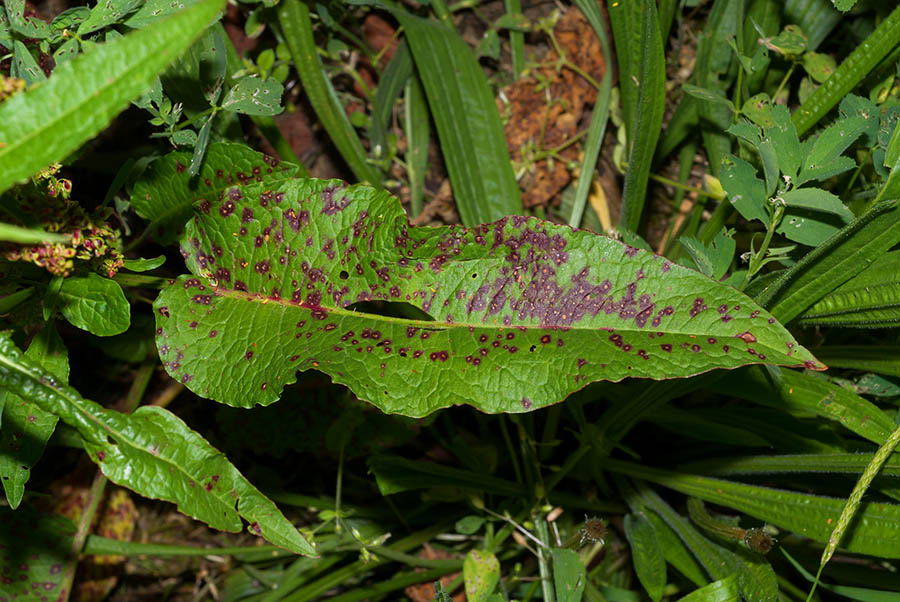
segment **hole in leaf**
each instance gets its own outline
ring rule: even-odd
[[[357,312],[366,313],[389,317],[423,321],[434,321],[434,318],[419,308],[405,302],[367,301],[350,304],[346,309]]]
[[[349,277],[349,273],[345,270],[341,270],[339,273],[339,278],[342,280],[347,280]]]

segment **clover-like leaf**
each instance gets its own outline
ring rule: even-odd
[[[489,412],[525,411],[555,403],[594,380],[619,380],[629,376],[665,379],[758,362],[821,367],[773,318],[740,292],[652,254],[594,234],[518,216],[471,228],[410,226],[398,201],[385,192],[335,181],[284,178],[221,188],[211,182],[207,194],[189,189],[187,174],[170,181],[173,200],[196,195],[196,215],[188,222],[182,248],[190,272],[163,290],[155,303],[158,350],[168,373],[199,394],[235,406],[274,403],[298,370],[319,369],[385,411],[420,416],[449,405],[467,403]],[[374,301],[410,303],[433,319],[407,319],[380,315],[361,303]]]

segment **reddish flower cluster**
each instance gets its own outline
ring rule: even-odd
[[[92,267],[112,277],[124,265],[117,231],[106,223],[112,212],[105,207],[90,215],[76,202],[69,199],[73,184],[68,180],[54,177],[60,165],[53,165],[34,176],[32,194],[21,195],[19,209],[34,216],[46,232],[68,234],[71,239],[65,243],[48,243],[36,245],[17,245],[10,249],[3,251],[2,256],[9,261],[25,261],[41,267],[54,275],[69,276],[75,267],[74,259],[90,261]]]

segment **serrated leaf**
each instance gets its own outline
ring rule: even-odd
[[[196,4],[198,0],[146,0],[135,13],[130,16],[125,22],[128,27],[136,29],[141,29],[157,21],[183,10],[187,7]]]
[[[554,548],[550,550],[552,561],[554,586],[556,598],[559,602],[581,602],[586,584],[586,568],[584,563],[575,551],[562,548]]]
[[[832,56],[825,54],[813,52],[805,52],[802,58],[803,67],[815,82],[821,84],[833,74],[837,67],[836,61]]]
[[[838,216],[830,215],[811,210],[797,208],[787,210],[775,231],[795,242],[810,246],[816,246],[836,234],[847,223]]]
[[[817,212],[828,213],[838,216],[847,222],[853,219],[853,215],[850,211],[837,196],[825,190],[817,188],[799,188],[782,193],[780,197],[788,208],[808,209]]]
[[[801,186],[810,181],[823,181],[852,169],[856,168],[856,162],[849,157],[841,156],[834,159],[825,165],[820,167],[805,169],[800,173],[796,182],[796,186]]]
[[[283,86],[277,81],[271,78],[263,80],[257,77],[243,77],[231,89],[223,101],[222,108],[228,110],[248,115],[276,115],[282,112],[281,99],[283,92]]]
[[[14,52],[12,64],[12,73],[13,77],[18,77],[25,80],[27,86],[31,86],[46,81],[47,77],[27,48],[22,42],[16,40],[14,43]]]
[[[792,182],[796,180],[803,156],[797,131],[791,120],[791,116],[787,108],[781,105],[777,105],[772,108],[771,115],[774,124],[765,131],[764,139],[771,142],[777,155],[779,168]]]
[[[749,163],[738,157],[730,155],[725,158],[721,172],[721,183],[726,192],[732,204],[746,220],[757,220],[768,224],[769,216],[766,206],[766,185],[756,175],[756,171]]]
[[[143,0],[99,0],[91,10],[89,17],[81,23],[77,31],[77,35],[84,36],[115,23],[134,10],[143,3]]]
[[[134,98],[147,89],[155,75],[188,46],[218,13],[223,4],[222,0],[203,0],[194,7],[176,14],[158,25],[131,33],[116,41],[107,43],[58,67],[48,81],[14,96],[0,105],[0,192],[29,177],[52,162],[61,160],[98,132]]]
[[[737,580],[737,575],[732,575],[726,578],[716,581],[705,586],[679,599],[679,602],[740,602],[740,597]]]
[[[30,400],[76,429],[84,441],[85,450],[110,480],[147,497],[175,502],[181,511],[220,530],[239,532],[242,528],[241,517],[249,522],[249,531],[293,552],[306,555],[315,555],[315,550],[280,512],[274,504],[247,481],[226,458],[176,416],[158,406],[143,406],[128,415],[110,410],[82,397],[72,388],[60,383],[51,375],[27,359],[15,346],[8,333],[0,333],[0,381],[7,390]]]
[[[87,276],[75,276],[64,279],[59,294],[59,303],[62,314],[71,324],[99,336],[110,336],[124,332],[130,324],[130,306],[119,284],[112,280],[90,272]]]
[[[286,179],[281,182],[250,183],[200,198],[182,243],[190,272],[162,291],[155,304],[159,353],[169,373],[199,394],[233,405],[272,404],[299,370],[318,369],[386,411],[421,416],[451,404],[470,403],[488,412],[532,410],[557,401],[591,381],[635,376],[661,379],[760,362],[818,367],[813,357],[742,293],[658,257],[604,237],[524,217],[515,217],[469,229],[411,227],[397,199],[369,187],[328,181]],[[389,317],[352,305],[370,301],[403,301],[430,315],[434,320]],[[186,196],[173,189],[176,204]]]
[[[486,550],[479,550],[473,549],[467,554],[463,564],[463,574],[465,586],[466,598],[474,602],[485,602],[496,587],[500,578],[500,565],[496,555]]]
[[[678,240],[688,251],[702,273],[716,280],[720,279],[724,276],[731,264],[735,252],[736,244],[734,240],[724,227],[723,227],[709,246],[692,237],[682,237]]]
[[[747,99],[741,107],[741,113],[751,120],[755,124],[764,128],[770,128],[774,123],[772,116],[772,111],[773,107],[771,97],[766,93],[761,93]]]
[[[787,24],[784,28],[777,36],[766,41],[766,45],[771,49],[789,58],[798,56],[803,53],[807,47],[807,37],[797,25],[791,24]]]
[[[803,162],[803,170],[814,169],[822,167],[839,156],[868,129],[868,120],[860,116],[843,117],[822,131],[816,138],[811,151]]]
[[[31,401],[9,393],[2,411],[2,429],[0,433],[0,478],[10,507],[16,509],[21,502],[25,486],[30,476],[30,470],[42,455],[47,442],[55,429],[58,418]],[[25,355],[63,383],[67,382],[69,372],[67,349],[56,331],[54,324],[50,321],[33,339]]]
[[[5,5],[5,9],[9,24],[12,30],[27,38],[44,39],[50,37],[51,33],[49,25],[36,17],[24,15],[26,6],[25,0],[6,0]]]
[[[140,216],[152,221],[151,231],[161,242],[172,242],[182,234],[184,223],[191,217],[193,204],[207,197],[216,197],[227,189],[253,183],[274,184],[285,177],[297,173],[299,167],[259,153],[243,145],[224,143],[214,143],[209,146],[197,178],[190,180],[186,172],[193,156],[187,152],[171,153],[150,163],[139,181],[135,183],[131,198],[134,209]]]
[[[661,600],[666,583],[666,563],[656,535],[656,531],[653,525],[643,513],[626,515],[624,524],[626,537],[629,541],[635,572],[653,602]]]

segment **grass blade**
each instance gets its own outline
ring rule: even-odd
[[[888,345],[845,345],[839,346],[835,345],[822,347],[817,351],[828,358],[829,364],[834,367],[855,370],[861,370],[891,376],[900,376],[900,346]]]
[[[405,95],[404,129],[406,134],[407,144],[406,164],[410,190],[411,216],[416,217],[422,212],[424,204],[424,187],[430,139],[430,127],[424,90],[417,74],[413,74],[407,81]]]
[[[650,0],[645,0],[641,11],[640,60],[636,75],[638,80],[635,117],[627,168],[623,189],[621,227],[634,232],[638,230],[646,197],[648,179],[654,152],[660,135],[665,101],[665,62],[656,4]]]
[[[513,172],[503,129],[493,96],[483,71],[469,48],[456,31],[441,23],[417,17],[398,10],[393,13],[404,27],[409,45],[431,109],[462,223],[468,226],[494,221],[508,215],[522,213],[520,194]]]
[[[584,148],[584,157],[579,176],[571,215],[568,224],[573,227],[580,227],[586,203],[594,177],[597,160],[606,130],[609,113],[609,106],[612,87],[611,52],[608,39],[599,8],[596,3],[585,0],[575,0],[576,5],[589,20],[602,45],[605,64],[605,71],[594,107],[587,137]]]
[[[821,473],[861,474],[869,462],[865,455],[857,453],[846,454],[797,454],[724,457],[689,463],[681,467],[683,471],[715,476],[729,476],[743,474]],[[881,476],[900,477],[900,457],[891,457],[885,462],[881,472]]]
[[[367,161],[367,154],[335,93],[317,53],[308,6],[301,0],[283,0],[277,6],[278,18],[286,42],[303,84],[304,90],[320,121],[343,158],[357,179],[378,186],[381,181],[380,175]]]
[[[152,79],[194,41],[216,16],[224,4],[223,0],[203,0],[195,5],[156,24],[100,46],[96,49],[58,67],[49,80],[9,99],[0,106],[0,193],[53,162],[61,160],[100,131],[134,98],[149,88]]]

